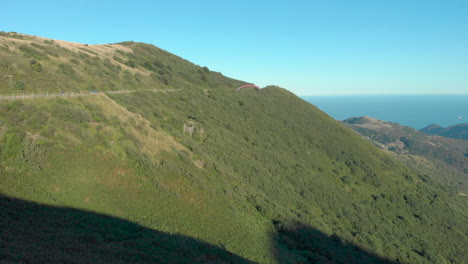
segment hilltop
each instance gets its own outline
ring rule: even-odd
[[[2,59],[0,63],[0,93],[8,94],[17,93],[54,93],[67,92],[114,91],[122,90],[165,89],[169,87],[178,87],[178,89],[216,89],[222,87],[240,86],[247,83],[228,78],[217,72],[210,71],[207,67],[198,66],[168,52],[151,45],[129,41],[115,44],[93,45],[82,44],[15,33],[0,32],[0,55]]]
[[[436,124],[432,124],[420,129],[420,131],[430,135],[435,135],[437,134],[444,129],[442,126]]]
[[[344,120],[343,122],[347,124],[353,124],[358,125],[365,124],[369,126],[370,125],[381,125],[383,124],[380,120],[367,116],[363,116],[365,117],[354,117]]]
[[[461,124],[453,125],[445,128],[440,126],[436,124],[432,124],[424,128],[420,129],[420,131],[430,135],[437,135],[452,138],[460,139],[464,140],[468,140],[468,123],[463,123]]]
[[[422,172],[405,166],[317,108],[280,87],[234,90],[247,82],[232,79],[187,61],[149,44],[131,42],[103,45],[74,44],[15,33],[1,33],[0,38],[0,92],[7,95],[16,92],[84,93],[88,96],[41,97],[0,101],[0,238],[0,260],[5,262],[184,263],[236,263],[241,262],[282,263],[462,263],[465,256],[467,199]],[[155,90],[176,90],[176,92],[155,92]]]

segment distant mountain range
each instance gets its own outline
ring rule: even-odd
[[[347,126],[351,128],[380,148],[396,154],[399,159],[408,166],[423,171],[434,178],[442,179],[446,182],[452,182],[465,193],[468,188],[468,141],[434,135],[428,135],[428,131],[439,134],[462,135],[463,128],[468,129],[468,124],[462,124],[445,128],[435,125],[428,126],[420,131],[412,128],[400,125],[396,123],[382,121],[368,116],[362,117],[354,117],[341,121]]]
[[[428,126],[421,129],[420,131],[430,135],[437,135],[451,138],[455,138],[459,139],[468,140],[468,123],[463,123],[461,124],[453,125],[445,128],[441,126],[436,124],[432,124]]]

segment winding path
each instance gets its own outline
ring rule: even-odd
[[[70,97],[77,97],[92,96],[106,94],[132,93],[140,91],[164,92],[174,92],[179,91],[182,89],[159,90],[154,89],[152,90],[145,89],[147,90],[129,90],[107,91],[98,92],[78,93],[71,92],[55,93],[47,93],[49,92],[42,93],[38,93],[28,94],[24,93],[9,95],[0,95],[0,101],[11,100],[23,100],[30,99],[47,98]]]

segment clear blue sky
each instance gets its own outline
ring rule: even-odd
[[[468,0],[348,0],[336,1],[290,0],[286,1],[240,0],[225,1],[217,0],[180,0],[162,1],[152,0],[114,1],[43,0],[39,1],[1,0],[0,30],[11,31],[57,39],[92,44],[111,43],[129,40],[151,43],[202,66],[221,72],[227,76],[255,83],[261,86],[272,84],[280,85],[299,95],[344,94],[431,93],[468,93]]]

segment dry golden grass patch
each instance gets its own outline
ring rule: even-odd
[[[128,71],[134,74],[137,73],[148,76],[152,73],[144,69],[137,68],[133,68],[126,65],[113,59],[114,55],[117,55],[117,50],[126,52],[127,53],[133,53],[133,50],[129,47],[118,44],[104,44],[88,45],[79,43],[60,40],[50,39],[41,37],[33,36],[22,34],[16,34],[26,37],[22,39],[0,36],[0,44],[7,44],[12,51],[19,52],[17,46],[21,44],[41,43],[41,45],[49,45],[44,42],[47,41],[53,41],[54,45],[56,45],[62,48],[76,53],[83,52],[90,56],[94,57],[98,57],[102,59],[109,59],[114,65],[118,65],[123,69]],[[62,62],[68,62],[68,58],[59,57],[53,59]]]
[[[161,130],[157,130],[152,127],[150,122],[139,114],[133,113],[128,110],[111,99],[105,94],[86,98],[92,101],[101,107],[107,118],[117,117],[123,124],[130,124],[133,122],[138,124],[139,128],[129,125],[125,126],[126,131],[131,134],[142,143],[141,151],[151,156],[162,151],[184,150],[190,153],[184,146],[179,143],[171,136]]]

